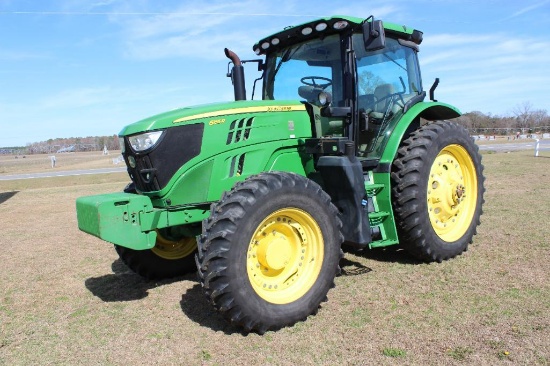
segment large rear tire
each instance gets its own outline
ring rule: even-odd
[[[197,247],[197,243],[195,237],[184,237],[177,239],[170,239],[164,228],[157,231],[157,238],[155,246],[151,249],[147,250],[135,250],[115,245],[115,248],[121,260],[133,271],[143,277],[150,280],[156,280],[172,278],[196,271],[196,267],[194,257]]]
[[[337,210],[321,187],[309,179],[292,173],[270,172],[254,176],[238,184],[217,203],[212,205],[210,217],[203,223],[203,233],[200,238],[197,259],[198,273],[205,295],[218,311],[233,324],[260,333],[291,325],[316,313],[321,303],[326,300],[326,296],[340,270],[339,261],[342,256],[341,245],[343,238],[340,232],[341,225]]]
[[[483,167],[478,148],[464,127],[450,121],[439,121],[422,126],[403,141],[392,168],[393,200],[394,214],[400,242],[407,251],[423,261],[443,261],[454,257],[464,252],[472,241],[480,221],[482,210],[484,187]]]

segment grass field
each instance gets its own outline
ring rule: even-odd
[[[77,230],[75,200],[78,196],[120,191],[129,180],[124,173],[0,182],[0,264],[0,365],[117,365],[140,364],[167,365],[391,365],[396,364],[419,365],[550,365],[550,224],[550,154],[535,159],[530,151],[503,154],[484,154],[483,159],[486,169],[486,202],[478,234],[467,252],[458,258],[439,264],[419,264],[398,249],[367,251],[359,255],[347,253],[341,264],[344,270],[318,314],[292,327],[260,336],[256,334],[243,335],[224,321],[206,302],[194,274],[173,281],[146,282],[129,271],[120,261],[111,245]],[[0,174],[51,169],[46,156],[15,159],[0,158]],[[101,157],[95,153],[58,158],[58,169],[111,166],[110,157]]]
[[[40,172],[45,172],[54,170],[64,170],[91,169],[113,167],[113,158],[120,157],[120,151],[111,151],[109,155],[103,155],[99,152],[91,152],[69,153],[53,154],[56,158],[55,169],[51,165],[50,155],[39,154],[35,155],[21,155],[17,156],[9,155],[0,155],[0,174],[10,175],[19,173]]]

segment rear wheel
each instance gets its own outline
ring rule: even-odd
[[[177,239],[171,238],[168,234],[167,229],[161,229],[157,231],[157,237],[155,247],[148,250],[135,250],[115,245],[115,248],[121,259],[131,270],[143,277],[150,279],[163,279],[175,277],[192,272],[196,270],[194,259],[194,254],[196,253],[197,243],[195,237],[182,237]]]
[[[331,204],[329,196],[314,182],[296,174],[276,172],[258,174],[239,183],[218,202],[212,206],[211,215],[203,224],[203,233],[200,239],[197,260],[198,273],[206,296],[218,311],[233,324],[262,333],[268,330],[291,325],[317,312],[321,302],[325,300],[329,289],[334,286],[334,278],[339,271],[339,263],[342,253],[340,248],[343,238],[340,233],[341,224],[336,208]]]
[[[392,175],[393,187],[392,193],[395,218],[400,242],[412,254],[424,261],[442,261],[460,254],[466,250],[476,232],[482,212],[484,185],[483,167],[478,149],[466,129],[455,123],[444,121],[438,121],[424,126],[413,132],[409,138],[403,141],[393,165]]]

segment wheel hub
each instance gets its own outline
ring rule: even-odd
[[[287,208],[275,212],[268,216],[257,228],[249,245],[247,256],[247,270],[250,282],[256,293],[263,299],[272,303],[283,304],[289,303],[304,295],[314,283],[319,274],[322,265],[324,244],[322,234],[316,222],[311,215],[299,209]]]
[[[437,234],[444,240],[451,242],[463,235],[470,223],[475,209],[475,192],[477,185],[474,164],[466,151],[461,145],[449,145],[440,152],[434,161],[431,168],[427,193],[428,212],[432,226]]]
[[[268,237],[260,241],[257,251],[258,259],[262,266],[272,270],[280,270],[289,264],[292,248],[287,238],[282,234],[274,231]]]
[[[182,238],[176,241],[174,241],[164,237],[158,229],[157,232],[157,237],[155,246],[151,249],[153,253],[162,258],[170,260],[175,260],[183,258],[193,254],[197,247],[197,243],[195,238],[187,237]]]

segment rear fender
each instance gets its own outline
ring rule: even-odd
[[[391,167],[396,156],[400,145],[404,138],[416,128],[420,127],[420,118],[431,120],[452,119],[461,115],[460,111],[451,105],[437,102],[420,102],[411,107],[401,118],[391,133],[379,162],[378,168],[373,171],[373,179],[375,183],[387,188],[381,190],[376,196],[377,203],[379,206],[379,211],[385,212],[390,216],[382,222],[383,240],[374,242],[369,246],[373,247],[384,246],[394,244],[399,242],[393,216],[393,212],[391,190]]]
[[[410,130],[412,124],[422,118],[430,121],[457,118],[461,115],[461,112],[455,107],[445,103],[435,102],[420,102],[411,107],[402,117],[392,132],[385,149],[380,160],[380,164],[391,165],[396,155],[401,142]]]

